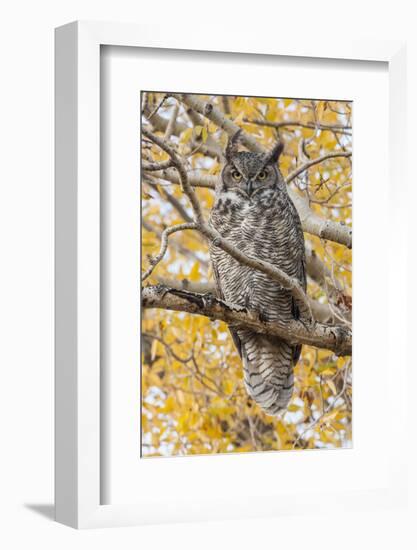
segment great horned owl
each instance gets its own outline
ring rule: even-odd
[[[298,213],[288,195],[285,183],[277,167],[277,163],[283,145],[279,143],[268,153],[238,152],[239,132],[229,141],[226,151],[226,161],[215,189],[215,203],[210,216],[210,223],[220,234],[248,256],[258,258],[270,263],[298,280],[302,287],[306,287],[304,238]],[[244,372],[244,383],[249,394],[268,415],[276,415],[287,406],[292,395],[294,380],[293,370],[301,353],[301,345],[292,345],[276,337],[260,334],[247,329],[229,329],[242,360]],[[280,320],[284,321],[299,318],[299,310],[291,294],[263,273],[239,263],[213,243],[210,247],[210,254],[219,297],[228,302],[256,310],[268,321]]]

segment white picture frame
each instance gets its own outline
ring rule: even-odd
[[[381,61],[388,64],[389,86],[390,191],[396,200],[404,188],[405,114],[405,43],[385,41],[342,42],[333,46],[314,40],[287,40],[260,34],[256,45],[249,45],[239,31],[217,32],[215,44],[209,34],[192,29],[184,36],[172,29],[108,23],[75,22],[56,29],[56,520],[76,528],[115,526],[178,520],[246,516],[245,506],[236,506],[231,512],[229,503],[221,498],[185,517],[184,511],[168,498],[163,510],[150,504],[147,510],[135,504],[101,504],[100,380],[100,49],[102,45],[208,51],[341,60]],[[386,485],[383,490],[370,489],[351,494],[340,494],[340,499],[348,507],[383,505],[394,505],[405,498],[406,479],[402,472],[405,459],[402,443],[404,434],[399,434],[397,448],[389,455]],[[294,493],[283,502],[270,507],[271,514],[283,513],[293,508],[305,512],[317,499],[315,495]],[[397,208],[393,209],[393,239],[404,230],[404,217],[399,201],[395,200]],[[405,392],[406,376],[405,360],[400,351],[398,371],[399,393]],[[404,248],[397,247],[397,264],[405,265]],[[399,302],[390,305],[392,315],[402,318]],[[397,422],[405,417],[405,405],[396,410]]]

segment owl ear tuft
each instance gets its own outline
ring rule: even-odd
[[[230,162],[232,158],[238,151],[238,146],[241,136],[242,130],[240,129],[231,137],[229,137],[225,153],[226,159],[229,163]]]
[[[275,164],[278,160],[284,148],[284,144],[283,142],[279,140],[270,151],[266,153],[265,158],[265,164]]]

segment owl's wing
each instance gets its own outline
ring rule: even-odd
[[[303,258],[300,265],[300,269],[298,278],[304,290],[306,289],[306,275],[305,258]],[[293,355],[294,365],[296,365],[301,355],[302,345],[298,345],[294,347]],[[295,320],[300,318],[300,311],[293,297],[292,300],[292,312]]]
[[[231,335],[236,348],[239,354],[240,358],[242,358],[242,344],[240,339],[237,333],[233,328],[232,330],[229,326],[229,331]]]
[[[220,278],[215,262],[212,261],[212,266],[214,278],[216,286],[217,295],[219,299],[223,300],[225,299],[224,295],[222,291]],[[229,331],[239,354],[242,359],[242,346],[241,341],[236,331],[229,327]]]
[[[224,295],[221,288],[221,283],[219,274],[215,263],[212,259],[212,267],[214,278],[217,293],[217,297],[222,300],[224,300]]]
[[[306,270],[306,262],[305,255],[300,263],[299,272],[299,273],[298,277],[302,287],[306,292],[307,281]]]

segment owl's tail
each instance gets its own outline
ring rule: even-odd
[[[243,364],[245,385],[249,395],[253,398],[266,413],[273,416],[277,415],[286,408],[292,396],[294,381],[295,348],[289,344],[276,338],[248,331],[239,331],[238,333],[241,344],[241,351]]]

